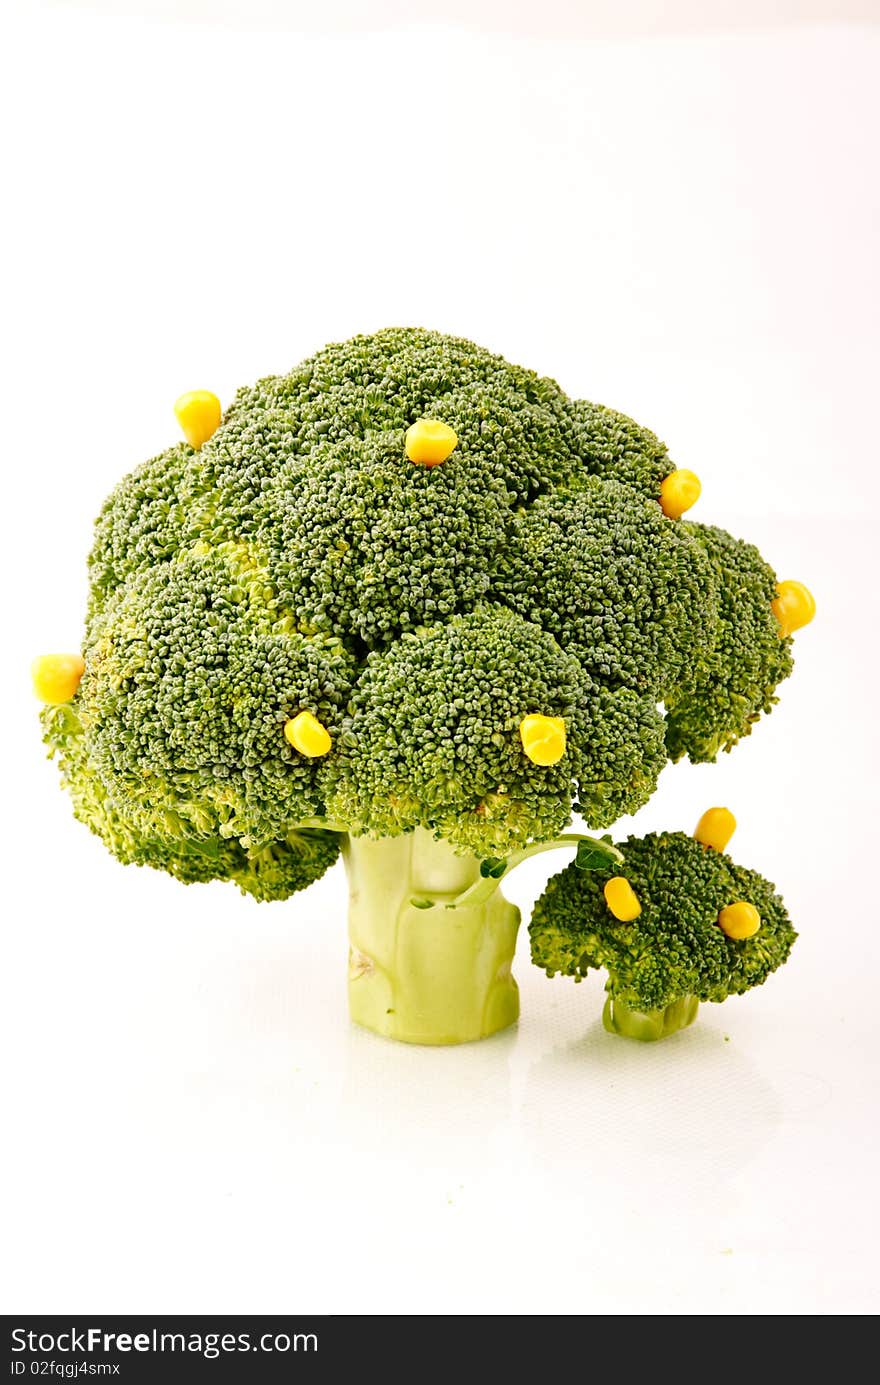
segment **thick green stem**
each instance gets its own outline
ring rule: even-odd
[[[479,858],[461,855],[423,829],[392,838],[347,837],[343,849],[350,885],[350,943],[349,994],[351,1018],[363,1026],[385,1036],[412,1043],[449,1044],[481,1039],[516,1022],[519,1011],[518,988],[510,972],[521,914],[495,887],[487,898],[453,909],[448,906],[481,880]]]
[[[690,1025],[696,1019],[699,1002],[692,996],[684,996],[663,1009],[640,1011],[629,1007],[609,993],[603,1011],[603,1025],[608,1032],[645,1042],[656,1041]]]

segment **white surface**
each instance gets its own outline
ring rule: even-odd
[[[4,665],[6,899],[2,1005],[10,1119],[3,1145],[5,1311],[861,1313],[876,1311],[877,1212],[877,451],[877,29],[843,28],[600,41],[414,27],[349,37],[117,19],[83,8],[8,7],[1,100],[14,143],[3,179],[16,215],[4,223],[6,574]],[[171,403],[184,388],[207,385],[221,394],[353,330],[419,321],[474,337],[650,424],[705,481],[699,516],[743,533],[817,593],[820,618],[797,639],[798,668],[775,715],[717,767],[670,767],[638,827],[690,827],[707,803],[728,802],[741,818],[736,854],[780,882],[802,936],[789,967],[757,994],[705,1010],[696,1029],[651,1049],[609,1039],[598,1028],[601,986],[547,981],[520,952],[521,1028],[481,1046],[439,1052],[394,1047],[347,1027],[343,879],[336,874],[288,905],[257,906],[226,886],[193,887],[118,866],[75,822],[40,749],[26,669],[34,651],[78,644],[90,520],[114,479],[175,437]],[[515,877],[508,891],[526,906],[555,866],[545,856]]]

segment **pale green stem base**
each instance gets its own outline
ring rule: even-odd
[[[633,1009],[608,994],[603,1011],[603,1025],[608,1032],[645,1042],[656,1041],[690,1025],[697,1017],[699,1003],[693,996],[685,996],[664,1009],[641,1011]]]
[[[484,1038],[516,1022],[519,1012],[518,987],[510,972],[521,914],[496,888],[487,899],[453,908],[446,907],[480,880],[480,862],[475,856],[461,856],[422,828],[395,838],[347,837],[343,851],[350,887],[349,927],[350,935],[349,996],[351,1019],[376,1033],[405,1042],[436,1045],[461,1043]],[[433,901],[432,907],[422,909],[411,901]]]

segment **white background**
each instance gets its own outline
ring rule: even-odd
[[[1,958],[9,1120],[3,1144],[5,1311],[323,1311],[357,1313],[865,1313],[877,1310],[877,698],[878,40],[877,4],[424,4],[163,4],[111,4],[5,5],[0,101],[5,140],[3,289],[5,932]],[[704,1011],[696,1028],[654,1048],[611,1039],[600,1030],[601,983],[549,982],[519,953],[524,1015],[518,1031],[461,1050],[409,1050],[349,1029],[345,1011],[344,880],[338,872],[287,905],[259,906],[226,886],[192,887],[116,864],[73,818],[40,746],[27,666],[36,651],[79,646],[91,519],[116,478],[176,438],[172,402],[185,388],[211,387],[227,401],[236,385],[287,367],[328,340],[391,323],[421,323],[469,336],[649,424],[705,483],[697,516],[756,540],[781,572],[811,585],[820,615],[797,639],[797,669],[775,714],[718,766],[668,768],[637,826],[690,828],[705,805],[728,802],[740,819],[735,854],[779,881],[802,936],[789,966],[756,994]],[[542,857],[510,884],[526,908],[555,864]]]

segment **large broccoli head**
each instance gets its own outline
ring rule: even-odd
[[[79,815],[121,859],[158,866],[185,880],[229,878],[262,898],[281,897],[313,880],[337,855],[337,830],[389,836],[420,825],[483,857],[554,836],[577,807],[592,826],[604,826],[647,801],[668,753],[705,757],[745,732],[789,667],[788,644],[769,609],[773,579],[753,550],[718,532],[682,522],[660,498],[674,467],[658,438],[610,409],[568,399],[556,384],[459,339],[420,330],[392,329],[328,347],[289,373],[240,391],[219,426],[198,446],[178,444],[132,473],[110,495],[96,524],[82,681],[72,697],[48,697],[43,720]],[[451,445],[440,465],[427,465],[406,439],[422,420],[439,420]],[[558,742],[552,755],[523,733],[528,718],[543,718]]]

